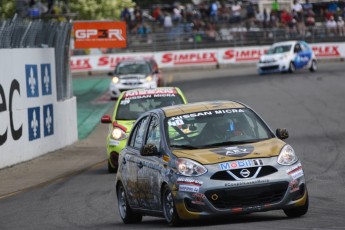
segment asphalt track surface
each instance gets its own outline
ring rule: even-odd
[[[294,148],[302,162],[307,182],[310,198],[309,212],[302,218],[288,219],[282,211],[275,211],[203,221],[189,222],[178,229],[257,229],[345,229],[345,121],[345,66],[343,62],[336,63],[320,63],[318,72],[310,74],[307,70],[291,74],[277,74],[258,76],[253,67],[230,69],[168,72],[168,84],[180,87],[185,93],[190,102],[205,100],[224,99],[239,100],[255,109],[273,129],[284,127],[289,130],[290,136],[287,140]],[[32,161],[0,171],[0,229],[159,229],[170,229],[162,218],[144,217],[142,223],[134,225],[124,225],[118,215],[113,173],[108,175],[105,160],[105,142],[106,126],[98,125],[87,137],[72,146]],[[95,100],[103,96],[96,95]]]

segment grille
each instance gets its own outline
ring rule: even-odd
[[[261,70],[266,71],[272,70],[276,70],[280,67],[278,65],[275,65],[271,66],[261,67]]]
[[[123,85],[132,85],[130,86],[135,85],[139,85],[143,84],[140,82],[124,82]]]
[[[211,176],[211,179],[216,180],[223,180],[232,181],[237,180],[226,171],[219,171]],[[274,173],[277,172],[277,169],[271,166],[262,166],[261,169],[258,174],[255,178],[258,178],[266,176]],[[243,178],[243,177],[240,173],[240,171],[243,169],[233,169],[235,170],[230,170],[233,174],[239,178]],[[253,167],[251,168],[247,168],[250,172],[250,176],[248,177],[252,177],[255,174],[258,169],[258,167]]]
[[[237,188],[226,189],[212,190],[207,191],[205,194],[207,198],[216,208],[221,209],[227,209],[263,205],[278,202],[282,200],[286,191],[288,187],[288,182],[280,182],[278,183],[273,183],[267,184],[260,186]]]

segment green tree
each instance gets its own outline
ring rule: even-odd
[[[13,18],[12,17],[14,16],[15,8],[15,1],[13,0],[1,0],[0,3],[0,7],[1,19]]]
[[[79,20],[119,20],[121,12],[125,7],[132,7],[136,4],[131,0],[86,0],[88,1],[82,0],[69,0],[69,9],[71,13],[77,13],[78,15],[76,19]]]

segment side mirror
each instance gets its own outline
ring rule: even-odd
[[[276,135],[278,138],[284,140],[282,139],[287,139],[289,136],[289,134],[287,130],[286,129],[282,129],[278,128],[276,131]]]
[[[114,73],[112,72],[108,72],[108,76],[114,76]]]
[[[143,146],[140,153],[141,153],[142,156],[158,156],[159,154],[159,152],[156,145],[152,144],[147,144]]]
[[[153,72],[155,74],[159,74],[160,72],[160,70],[158,69]]]
[[[109,115],[105,115],[101,117],[101,123],[112,123],[111,117]]]

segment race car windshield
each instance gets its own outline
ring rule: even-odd
[[[202,148],[216,146],[236,145],[266,140],[274,137],[274,135],[261,119],[251,110],[246,108],[242,108],[238,109],[227,109],[203,111],[166,118],[167,135],[170,147],[175,148],[187,146],[190,148]]]
[[[278,54],[282,53],[289,52],[291,48],[291,45],[284,45],[282,46],[275,46],[270,48],[267,52],[268,56],[270,54]]]
[[[135,97],[127,98],[122,98],[119,104],[115,120],[135,120],[142,114],[147,111],[158,108],[168,106],[179,104],[183,104],[183,100],[179,94],[162,94],[158,95],[144,95]]]
[[[150,66],[146,63],[120,63],[115,70],[115,74],[117,75],[136,74],[142,74],[146,75],[151,73],[151,71]]]

